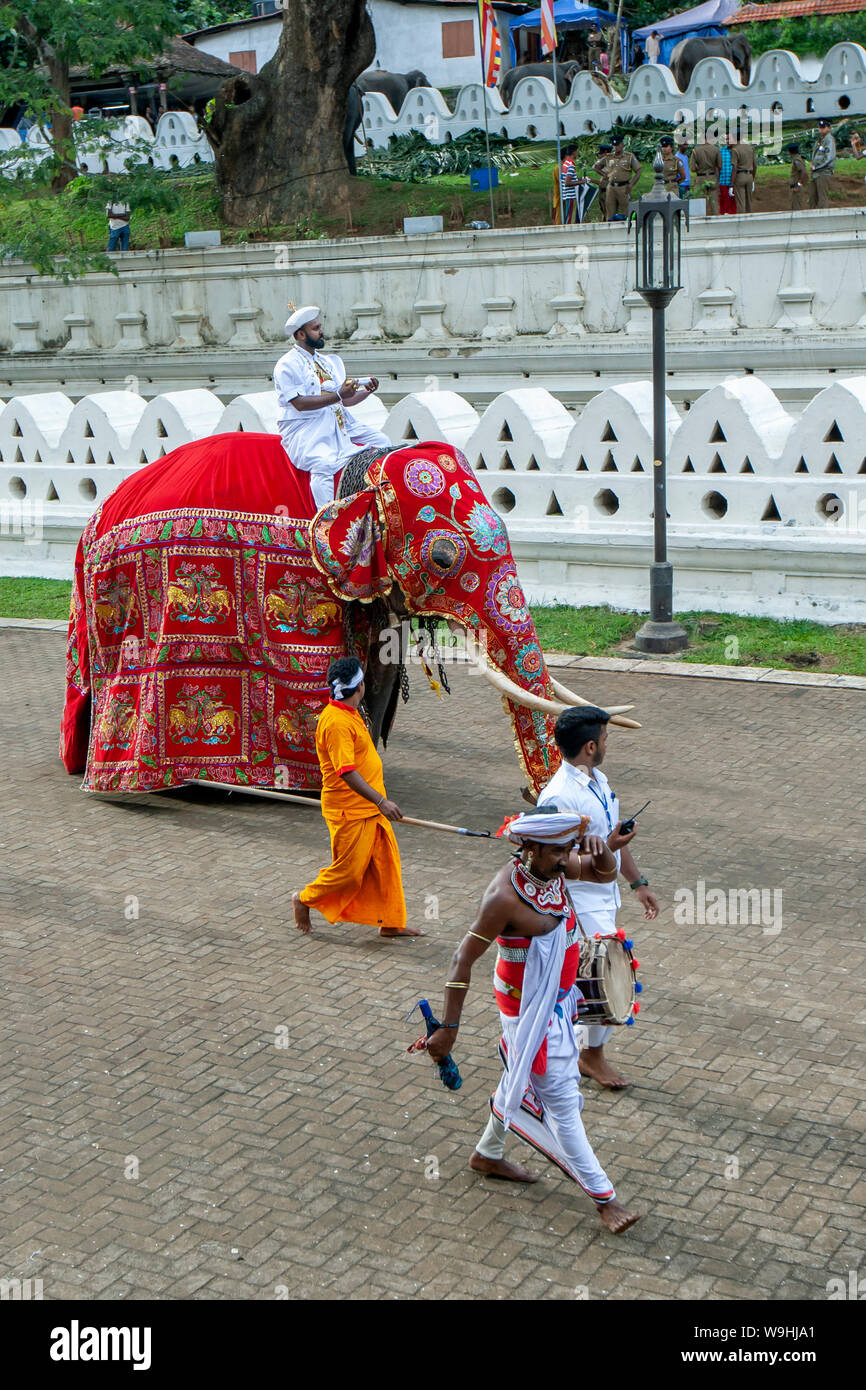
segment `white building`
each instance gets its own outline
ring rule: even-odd
[[[477,3],[473,0],[367,0],[376,38],[376,57],[372,67],[399,73],[421,68],[434,87],[458,87],[479,80],[480,64]],[[277,50],[282,24],[282,12],[278,8],[270,13],[220,24],[183,36],[197,48],[234,66],[257,73]],[[503,73],[510,65],[508,23],[511,17],[531,7],[520,3],[495,3],[501,45]]]

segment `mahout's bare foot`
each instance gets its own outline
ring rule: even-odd
[[[641,1219],[641,1214],[630,1213],[618,1201],[615,1200],[597,1207],[602,1224],[613,1233],[618,1234],[622,1233]]]
[[[532,1183],[538,1182],[538,1178],[527,1170],[520,1167],[503,1159],[490,1159],[474,1151],[469,1161],[469,1168],[486,1176],[517,1182]]]
[[[583,1048],[580,1053],[579,1062],[579,1067],[581,1075],[595,1080],[598,1084],[607,1089],[616,1090],[624,1089],[631,1085],[604,1057],[603,1046],[592,1048]]]
[[[426,934],[423,930],[410,927],[401,930],[393,928],[380,927],[378,933],[380,937],[388,938],[405,937],[424,937]]]
[[[301,900],[299,891],[295,891],[292,896],[292,901],[295,924],[298,930],[304,934],[310,934],[312,931],[312,924],[309,909]]]

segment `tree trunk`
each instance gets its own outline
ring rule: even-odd
[[[308,216],[311,212],[330,213],[344,210],[351,193],[343,141],[348,92],[353,81],[372,61],[376,46],[365,0],[288,0],[278,51],[258,75],[246,74],[228,80],[217,95],[207,132],[215,153],[217,184],[223,199],[223,216],[230,225],[243,226],[261,220],[277,225]]]
[[[50,82],[57,99],[51,110],[51,142],[54,150],[55,162],[51,183],[52,192],[60,192],[77,174],[75,150],[72,137],[73,121],[70,106],[70,88],[69,65],[55,56],[54,52],[46,47],[42,55]]]

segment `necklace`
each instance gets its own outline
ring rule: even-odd
[[[532,907],[539,912],[560,917],[569,911],[569,902],[564,878],[561,874],[550,880],[543,880],[532,874],[520,859],[516,859],[510,875],[512,885],[520,897]]]

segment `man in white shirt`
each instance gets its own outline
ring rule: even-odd
[[[325,342],[318,306],[308,306],[294,312],[286,322],[286,333],[294,338],[294,345],[277,363],[273,374],[280,410],[278,425],[284,448],[295,467],[310,474],[311,490],[316,507],[320,509],[335,498],[334,479],[352,456],[367,448],[392,449],[391,441],[384,434],[365,425],[352,414],[349,408],[367,399],[378,388],[378,380],[371,376],[362,383],[348,378],[340,357],[319,352]]]
[[[645,42],[645,50],[647,59],[650,64],[658,64],[660,51],[660,43],[658,31],[653,30]]]
[[[556,742],[562,757],[561,766],[539,796],[538,807],[554,805],[562,812],[573,812],[590,817],[589,834],[603,836],[616,855],[618,867],[644,907],[647,921],[658,915],[658,903],[644,876],[640,874],[628,846],[636,831],[624,836],[620,832],[619,802],[600,766],[606,752],[608,713],[594,705],[567,708],[558,718],[555,727]],[[616,880],[610,883],[569,882],[568,887],[579,922],[586,936],[613,935],[616,930],[616,912],[621,900]],[[618,1090],[630,1085],[604,1056],[604,1045],[613,1030],[610,1026],[593,1024],[587,1027],[587,1045],[581,1050],[580,1071],[607,1089]]]
[[[131,208],[129,204],[120,201],[106,203],[106,215],[108,219],[109,233],[108,251],[112,252],[116,250],[124,251],[129,249]]]

